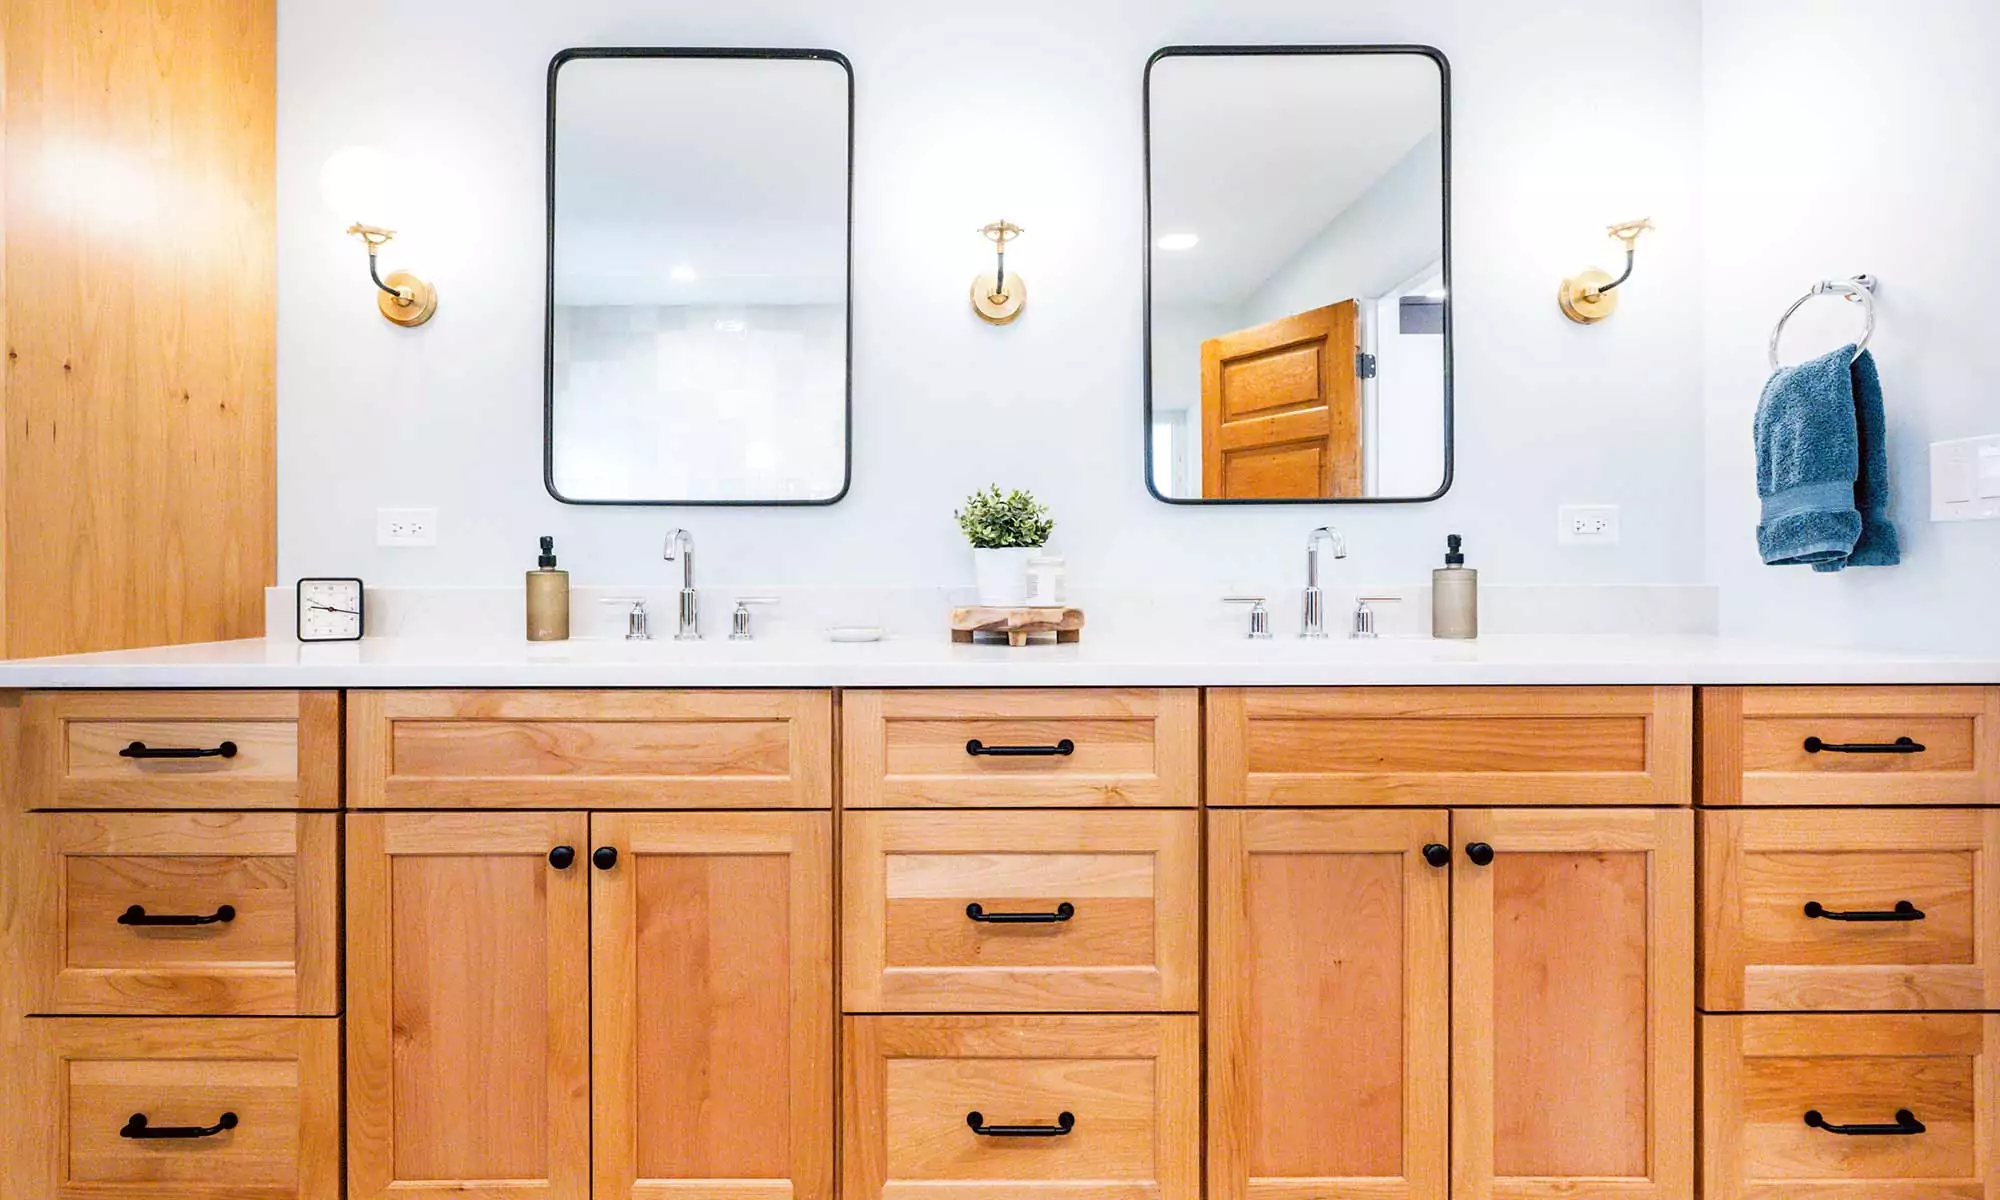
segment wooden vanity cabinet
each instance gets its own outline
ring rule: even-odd
[[[429,812],[359,813],[348,816],[348,1157],[351,1200],[525,1195],[560,1200],[741,1200],[748,1197],[824,1200],[832,1195],[835,1080],[830,812],[735,813]]]
[[[1685,1200],[1693,1184],[1693,815],[1685,809],[1220,811],[1209,814],[1209,1200],[1468,1200],[1604,1197]]]

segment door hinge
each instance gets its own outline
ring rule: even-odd
[[[1357,352],[1356,359],[1356,373],[1358,377],[1365,380],[1376,378],[1378,369],[1377,355],[1371,353],[1363,352]]]

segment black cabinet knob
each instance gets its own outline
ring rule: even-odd
[[[618,851],[612,846],[601,846],[592,853],[592,861],[594,866],[601,870],[609,870],[615,865],[618,859]]]
[[[1489,844],[1482,842],[1473,842],[1466,845],[1466,853],[1471,862],[1482,867],[1488,865],[1493,861],[1495,853],[1494,848]]]
[[[552,866],[558,869],[567,869],[573,864],[576,854],[575,849],[567,845],[559,845],[551,850],[548,855],[548,860]]]
[[[1437,868],[1442,868],[1448,865],[1451,857],[1449,847],[1439,843],[1429,843],[1422,848],[1423,857],[1428,864]]]

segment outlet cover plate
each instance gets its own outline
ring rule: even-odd
[[[1618,544],[1620,537],[1620,511],[1617,505],[1564,505],[1559,507],[1558,520],[1558,543],[1565,545],[1592,546],[1612,546]]]
[[[377,545],[384,547],[431,547],[438,545],[438,510],[434,508],[378,508],[377,513]]]

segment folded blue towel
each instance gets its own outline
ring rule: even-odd
[[[1766,565],[1810,564],[1820,572],[1840,571],[1848,566],[1891,566],[1901,561],[1896,531],[1887,514],[1889,496],[1883,403],[1878,373],[1871,355],[1851,344],[1807,363],[1777,371],[1766,384],[1755,418],[1758,488],[1763,508],[1756,536]]]

